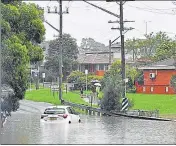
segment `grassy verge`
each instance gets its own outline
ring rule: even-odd
[[[46,102],[56,105],[60,105],[60,101],[58,99],[58,93],[55,93],[53,96],[53,92],[51,92],[49,88],[45,88],[43,89],[28,91],[27,91],[25,95],[25,99],[34,101],[39,102]],[[68,94],[64,93],[63,94],[63,99],[65,99],[67,101],[79,104],[90,105],[90,104],[86,102],[81,98],[80,99],[80,95],[78,93],[70,92],[66,93]],[[93,105],[93,107],[98,107],[95,105]]]
[[[54,98],[52,94],[50,91],[50,89],[46,88],[42,89],[29,91],[26,91],[25,98],[25,99],[34,101],[39,102],[46,102],[56,105],[60,105],[60,101],[59,101],[57,96],[56,93]]]
[[[36,90],[36,84],[32,83],[30,87],[30,84],[28,87],[28,91],[31,87],[32,90]],[[43,87],[40,83],[39,85],[39,88],[42,89],[43,89]]]
[[[134,105],[132,109],[147,110],[159,110],[161,116],[167,118],[176,118],[176,95],[163,95],[145,94],[134,94],[130,93],[132,94],[127,94],[127,97],[133,101]],[[46,102],[57,105],[60,105],[60,101],[58,99],[58,95],[56,92],[54,97],[51,91],[50,93],[50,89],[46,88],[43,89],[37,90],[27,91],[25,95],[25,99],[34,101],[39,102]],[[67,100],[67,101],[79,104],[90,105],[90,104],[86,102],[81,98],[80,97],[80,93],[79,91],[75,91],[73,92],[63,93],[63,99]],[[82,113],[82,111],[77,109],[75,110],[80,111],[78,112]],[[93,107],[98,107],[94,105]]]
[[[161,115],[173,115],[171,116],[175,115],[176,117],[176,95],[167,95],[151,94],[127,94],[127,97],[131,99],[132,99],[132,100],[134,104],[134,105],[133,109],[150,110],[154,110],[158,109]]]

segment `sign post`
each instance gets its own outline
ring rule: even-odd
[[[87,80],[88,70],[86,68],[85,72],[86,76],[86,98],[87,96]]]
[[[44,87],[44,83],[45,77],[45,73],[42,73],[43,83],[43,89]]]

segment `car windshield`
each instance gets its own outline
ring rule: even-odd
[[[65,114],[65,109],[63,108],[58,108],[56,109],[46,109],[44,113],[47,114]]]

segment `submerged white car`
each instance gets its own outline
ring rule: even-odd
[[[45,121],[58,121],[72,123],[79,122],[80,124],[81,120],[79,114],[77,112],[76,113],[74,109],[69,106],[53,106],[46,108],[44,112],[41,116],[41,119]]]

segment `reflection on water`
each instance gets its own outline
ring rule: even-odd
[[[69,124],[65,123],[58,124],[56,123],[44,123],[40,122],[40,114],[35,113],[23,112],[18,112],[13,114],[11,118],[9,118],[4,128],[1,132],[2,140],[1,144],[176,144],[176,122],[169,122],[153,121],[133,119],[118,117],[103,117],[83,115],[81,116],[82,120],[82,123]]]

